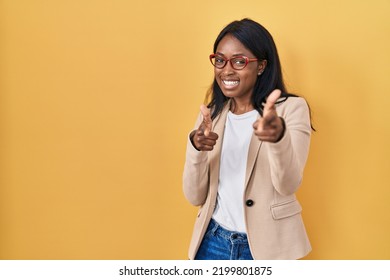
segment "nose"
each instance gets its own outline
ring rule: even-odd
[[[224,68],[223,69],[223,74],[225,75],[229,75],[233,73],[234,71],[234,69],[231,64],[231,63],[230,59],[226,64]]]

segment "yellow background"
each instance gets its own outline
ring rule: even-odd
[[[0,0],[0,259],[185,259],[196,211],[183,197],[181,181],[187,133],[192,127],[213,73],[208,57],[217,34],[229,21],[249,17],[260,22],[272,33],[278,47],[287,84],[290,91],[304,96],[311,104],[314,125],[319,132],[314,133],[303,185],[298,194],[303,207],[303,215],[313,247],[308,259],[390,259],[390,68],[390,0],[361,1],[351,0],[314,1],[310,0],[283,1],[235,0],[214,1],[44,0]]]

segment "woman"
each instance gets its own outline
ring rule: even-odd
[[[259,24],[249,19],[229,23],[219,34],[214,45],[214,53],[209,56],[214,68],[215,79],[211,88],[211,101],[207,107],[203,105],[194,129],[189,135],[183,178],[183,189],[186,197],[194,206],[200,206],[189,250],[189,259],[297,259],[307,255],[311,248],[301,216],[302,208],[294,195],[300,184],[309,149],[311,129],[309,108],[304,99],[287,93],[283,81],[278,53],[272,37],[266,29]]]

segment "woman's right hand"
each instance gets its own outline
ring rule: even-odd
[[[200,109],[203,117],[203,120],[198,129],[193,131],[190,135],[190,138],[192,143],[195,147],[197,149],[201,151],[211,151],[215,145],[218,138],[218,136],[216,133],[212,132],[212,122],[211,118],[210,109],[205,106],[206,105],[201,105]]]

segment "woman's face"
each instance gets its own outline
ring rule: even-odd
[[[229,98],[233,98],[237,101],[244,102],[251,102],[251,98],[258,74],[262,72],[265,66],[266,61],[256,61],[252,62],[249,62],[245,68],[240,70],[233,69],[229,61],[223,69],[214,68],[215,78],[224,95]],[[227,59],[237,56],[245,56],[249,58],[255,58],[252,52],[245,47],[240,41],[228,33],[219,43],[216,50],[216,54],[220,55]]]

